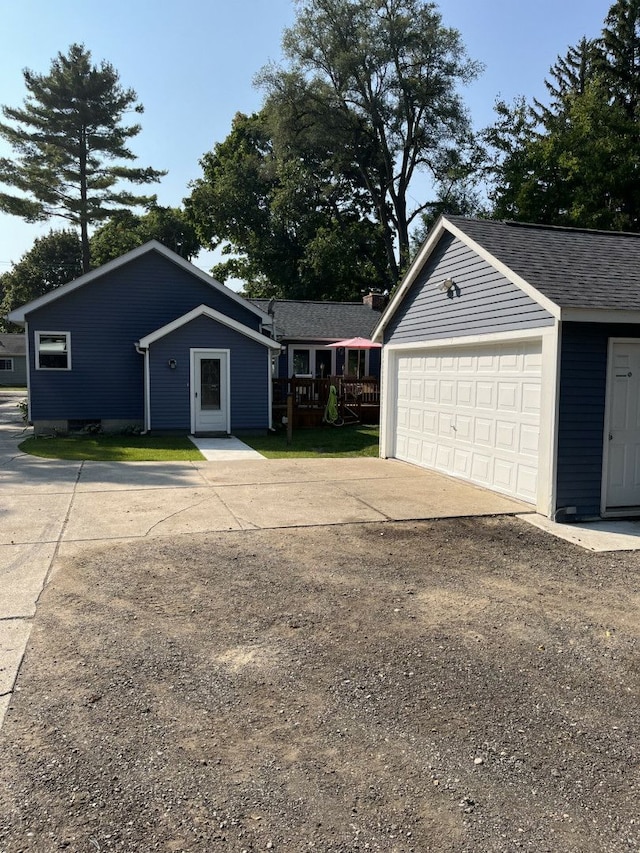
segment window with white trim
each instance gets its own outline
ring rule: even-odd
[[[70,332],[35,332],[35,361],[37,369],[50,370],[71,370]]]
[[[13,371],[14,367],[13,358],[0,358],[0,371]]]

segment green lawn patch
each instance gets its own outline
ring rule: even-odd
[[[375,426],[352,425],[339,427],[327,426],[318,428],[294,430],[291,445],[287,445],[285,429],[265,436],[242,437],[243,441],[268,458],[279,458],[326,457],[330,458],[351,457],[377,457],[379,444],[379,428]]]
[[[38,457],[69,460],[114,461],[179,461],[202,460],[203,456],[186,436],[130,435],[101,434],[57,437],[30,437],[19,445],[22,451]]]

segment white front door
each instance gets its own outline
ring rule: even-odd
[[[229,379],[228,374],[229,356],[227,351],[213,350],[192,350],[192,432],[197,433],[225,433],[229,431]]]
[[[640,512],[640,342],[620,341],[611,343],[607,382],[608,421],[605,433],[605,508],[606,512],[621,513],[630,509]]]

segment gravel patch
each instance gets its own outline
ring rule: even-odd
[[[43,595],[16,691],[0,737],[0,851],[324,851],[382,851],[396,853],[503,851],[610,853],[640,849],[639,554],[593,554],[554,539],[515,519],[498,518],[416,523],[388,523],[198,535],[88,549],[56,575]]]

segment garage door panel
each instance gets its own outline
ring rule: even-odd
[[[518,412],[520,405],[520,384],[511,382],[509,383],[499,382],[497,389],[497,408],[501,411],[505,411]]]
[[[474,443],[485,446],[493,447],[494,443],[494,434],[495,424],[493,421],[479,417],[474,418]]]
[[[399,458],[470,480],[484,486],[534,502],[536,498],[542,363],[540,340],[472,347],[452,347],[402,355],[396,362],[398,395],[395,454]],[[403,401],[403,392],[410,394],[410,401]]]
[[[489,383],[481,381],[476,384],[476,407],[491,410],[495,410],[495,393],[496,391],[494,383]]]
[[[409,411],[408,424],[409,429],[415,432],[423,432],[423,414],[422,410],[418,409],[412,407]]]
[[[516,491],[527,494],[531,493],[534,494],[537,486],[537,468],[520,465],[517,472],[517,482]]]
[[[461,442],[469,443],[472,442],[473,434],[473,418],[466,415],[458,414],[455,420],[456,439]]]
[[[475,451],[473,455],[470,479],[481,485],[490,486],[493,478],[493,459],[489,456]]]
[[[458,406],[474,406],[474,384],[472,381],[461,379],[457,385],[457,395],[456,402]]]
[[[527,424],[521,424],[520,429],[519,450],[521,454],[525,454],[535,458],[537,458],[539,442],[539,427]]]
[[[541,406],[541,393],[540,384],[535,384],[527,382],[522,384],[522,406],[521,408],[523,413],[529,413],[539,417]]]
[[[503,459],[494,459],[494,475],[493,479],[494,485],[504,491],[513,492],[515,489],[516,480],[515,471],[515,466],[514,462],[510,462]]]
[[[469,478],[471,470],[472,455],[471,451],[464,451],[457,447],[454,452],[453,461],[453,468],[455,475],[462,476],[465,478]]]

